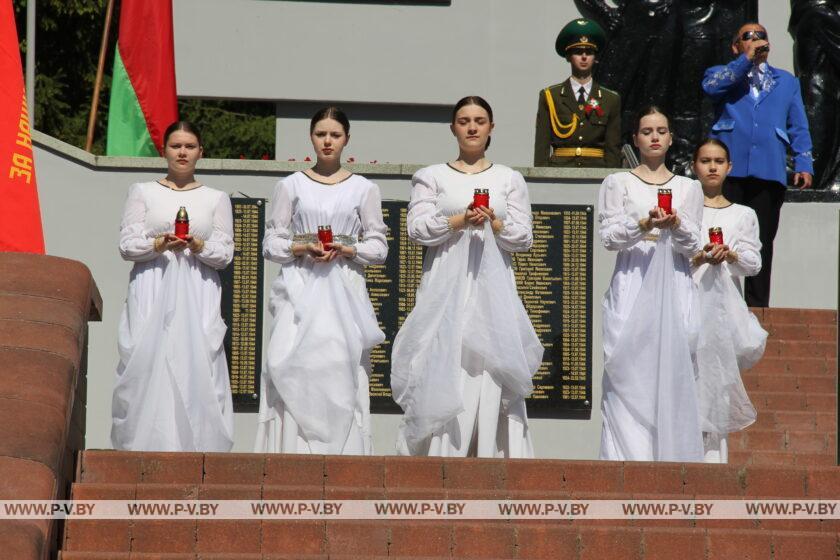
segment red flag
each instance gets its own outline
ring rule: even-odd
[[[0,251],[44,253],[44,242],[36,182],[29,113],[26,102],[26,97],[12,0],[0,0]]]
[[[143,156],[157,156],[163,153],[163,135],[166,128],[178,119],[174,59],[172,0],[121,0],[119,36],[115,56],[109,109],[108,130],[106,153],[110,155]]]

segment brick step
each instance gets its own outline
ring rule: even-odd
[[[831,310],[807,309],[785,308],[749,308],[763,325],[782,324],[823,325],[837,325],[837,310]]]
[[[757,417],[756,422],[747,429],[765,430],[769,429],[784,430],[793,430],[803,432],[814,432],[835,434],[837,430],[837,414],[833,412],[789,411],[765,411]]]
[[[834,455],[836,450],[836,434],[832,432],[821,432],[771,429],[767,430],[754,428],[752,426],[746,430],[730,434],[729,439],[729,447],[731,451],[783,451],[800,452],[816,454],[829,454]]]
[[[374,457],[193,453],[139,453],[108,451],[86,451],[81,454],[78,482],[73,485],[73,495],[79,499],[109,498],[116,499],[188,499],[205,497],[209,499],[259,499],[261,490],[264,498],[277,499],[267,494],[275,488],[314,492],[320,497],[353,489],[377,495],[388,495],[397,490],[445,491],[449,494],[488,499],[511,497],[527,492],[606,493],[629,495],[657,493],[691,496],[728,495],[736,496],[821,497],[840,494],[840,469],[790,467],[780,468],[671,463],[541,460],[456,459],[384,456]]]
[[[801,467],[829,467],[838,465],[835,453],[806,453],[786,451],[765,451],[751,450],[749,451],[729,451],[729,465],[762,465],[766,466],[775,465],[782,467],[796,466]]]
[[[801,392],[812,393],[837,394],[837,377],[827,375],[799,375],[791,373],[782,374],[758,373],[750,371],[741,375],[744,385],[748,391],[759,390],[777,392]]]
[[[836,340],[832,341],[790,340],[782,340],[774,338],[769,338],[766,343],[764,357],[771,357],[798,358],[811,358],[815,357],[828,358],[837,358],[837,345]]]
[[[108,551],[96,554],[64,550],[60,560],[149,560],[156,558],[175,560],[235,559],[244,560],[294,558],[299,559],[460,558],[584,559],[611,558],[626,560],[702,560],[714,558],[741,558],[787,560],[835,558],[838,542],[838,533],[829,531],[785,531],[758,529],[694,528],[559,525],[554,523],[505,522],[397,521],[299,522],[266,522],[253,528],[254,546],[261,548],[259,552],[230,554],[218,549],[211,555],[196,549],[203,547],[201,530],[179,539],[180,529],[174,528],[169,536],[161,532],[160,548],[167,551],[180,544],[196,547],[191,551],[161,555],[139,550]]]
[[[86,451],[81,454],[73,496],[77,499],[522,499],[687,499],[695,497],[720,498],[822,498],[840,495],[840,468],[768,465],[719,465],[580,461],[464,459],[177,453],[135,453],[108,451]],[[807,557],[822,558],[829,547],[836,547],[840,521],[797,520],[633,521],[455,521],[384,521],[182,520],[176,521],[146,520],[83,521],[75,519],[65,523],[63,560],[98,560],[104,556],[68,556],[72,552],[100,552],[110,559],[205,558],[249,560],[259,558],[441,558],[460,557],[531,558],[730,558],[735,537],[754,558],[799,558],[778,551],[810,551]],[[776,551],[776,556],[757,554],[763,547]],[[744,455],[753,460],[761,451]],[[791,454],[798,461],[804,455]]]
[[[837,395],[824,393],[761,391],[754,390],[749,392],[749,396],[759,415],[766,412],[789,411],[809,411],[825,413],[836,413],[837,407]]]
[[[772,323],[768,322],[763,325],[770,338],[780,340],[799,341],[803,340],[837,342],[837,324],[810,324]]]
[[[771,357],[765,356],[762,360],[751,369],[744,372],[744,374],[750,373],[771,374],[777,375],[786,374],[810,376],[827,376],[835,380],[838,374],[837,365],[837,360],[832,358],[818,357],[805,357],[801,358],[779,357]]]

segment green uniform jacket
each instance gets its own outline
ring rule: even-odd
[[[551,125],[549,111],[543,89],[539,93],[534,148],[534,166],[581,167],[603,167],[616,168],[620,166],[621,122],[621,110],[619,94],[594,82],[590,91],[590,99],[595,98],[604,112],[600,117],[594,109],[587,117],[576,100],[569,79],[549,88],[561,124],[570,124],[573,119],[573,114],[577,114],[579,121],[575,130],[567,139],[560,138],[555,135]],[[575,156],[567,157],[557,157],[553,155],[554,148],[602,148],[605,154],[603,158]]]

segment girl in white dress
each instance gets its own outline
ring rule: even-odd
[[[600,458],[610,460],[665,461],[703,461],[703,451],[694,378],[693,349],[696,342],[696,307],[689,260],[702,248],[699,229],[702,218],[703,195],[699,184],[683,177],[674,176],[664,164],[672,139],[667,117],[654,106],[641,111],[635,123],[634,142],[640,153],[641,165],[631,171],[612,174],[605,179],[599,193],[599,234],[605,247],[617,253],[614,273],[603,303],[604,370],[602,405],[603,424]],[[670,189],[673,212],[668,214],[659,206],[658,193],[661,189]]]
[[[233,443],[233,410],[223,340],[226,330],[220,311],[221,287],[217,271],[232,262],[234,248],[231,204],[227,194],[201,184],[194,177],[196,162],[202,155],[200,135],[192,124],[183,121],[174,123],[164,133],[164,155],[168,163],[168,174],[163,180],[131,184],[121,223],[119,247],[123,259],[134,262],[118,335],[120,356],[112,402],[112,443],[115,449],[139,451],[229,451]],[[174,223],[181,206],[189,214],[189,235],[176,238]]]
[[[267,452],[372,455],[369,404],[370,349],[385,340],[366,290],[364,265],[384,263],[387,255],[386,228],[383,220],[379,187],[363,177],[342,169],[340,156],[349,139],[349,122],[342,111],[332,106],[320,110],[311,120],[310,135],[317,159],[313,168],[282,179],[275,187],[264,238],[264,257],[281,265],[271,289],[270,306],[273,318],[263,378],[255,452]],[[322,244],[317,235],[320,226],[331,226],[334,243]]]
[[[728,459],[727,434],[747,427],[756,420],[756,412],[741,381],[740,370],[752,367],[763,355],[767,334],[747,307],[742,295],[740,278],[757,274],[761,268],[761,246],[757,216],[751,208],[730,202],[722,195],[722,185],[732,166],[727,146],[718,140],[708,138],[699,145],[693,159],[693,168],[702,185],[705,199],[701,235],[713,228],[721,228],[722,244],[708,243],[692,260],[694,281],[699,290],[701,327],[696,358],[698,369],[698,396],[706,462],[726,463]]]
[[[407,221],[408,237],[427,247],[423,273],[414,308],[396,336],[392,357],[391,385],[394,398],[405,412],[398,433],[397,452],[404,455],[503,457],[534,457],[524,400],[533,389],[532,377],[541,363],[544,350],[517,294],[510,252],[528,251],[532,242],[532,220],[527,186],[521,174],[507,167],[489,162],[485,156],[493,126],[492,110],[485,100],[473,95],[460,100],[454,108],[451,129],[458,142],[460,155],[454,162],[422,168],[414,175]],[[472,205],[475,189],[488,189],[490,207]]]

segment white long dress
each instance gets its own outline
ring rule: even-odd
[[[738,254],[738,262],[716,265],[703,264],[694,270],[693,277],[699,292],[701,326],[697,354],[698,378],[698,396],[706,462],[725,464],[728,460],[728,446],[726,434],[746,428],[756,420],[756,412],[750,401],[740,376],[740,370],[751,368],[763,355],[767,334],[747,307],[742,295],[740,278],[757,274],[761,268],[759,229],[756,213],[750,208],[736,203],[723,208],[704,207],[701,237],[712,227],[721,227],[725,243]]]
[[[226,330],[220,311],[221,287],[217,271],[232,262],[234,248],[231,203],[226,193],[203,186],[187,191],[174,191],[156,182],[134,184],[130,187],[122,219],[119,246],[122,257],[135,263],[131,271],[126,301],[120,322],[118,335],[120,359],[113,396],[111,441],[115,449],[139,451],[229,451],[233,443],[233,410],[223,340]],[[180,206],[186,207],[190,220],[190,233],[205,240],[204,249],[196,255],[189,251],[156,253],[153,247],[155,236],[174,232],[174,221]]]
[[[361,175],[353,175],[338,184],[328,185],[314,181],[300,171],[276,183],[264,238],[264,257],[282,266],[271,287],[270,306],[273,318],[263,377],[255,452],[265,452],[372,455],[368,385],[370,349],[385,340],[366,290],[364,265],[384,263],[387,254],[386,227],[383,221],[379,188]],[[319,263],[309,256],[295,257],[291,251],[296,236],[317,234],[320,225],[330,225],[336,242],[355,245],[358,254],[352,260],[342,257],[326,263]]]
[[[399,455],[506,457],[534,457],[524,398],[533,390],[532,377],[540,365],[544,351],[517,293],[510,253],[529,250],[532,242],[532,219],[527,187],[521,174],[497,163],[477,174],[464,174],[445,164],[423,168],[414,175],[406,231],[411,239],[427,247],[423,273],[414,308],[396,336],[392,357],[391,385],[395,399],[404,411],[396,445]],[[488,222],[483,227],[452,231],[448,224],[449,216],[463,213],[477,187],[489,189],[490,205],[505,225],[499,234],[494,236]]]
[[[613,276],[603,303],[604,374],[602,407],[603,423],[600,458],[610,460],[662,461],[703,461],[703,450],[696,394],[693,358],[697,331],[696,305],[689,260],[701,247],[699,229],[702,218],[703,194],[700,185],[684,177],[674,177],[662,186],[646,183],[630,172],[620,172],[606,177],[599,192],[599,233],[605,248],[618,252]],[[672,204],[680,219],[679,227],[669,231],[642,231],[638,223],[657,203],[658,188],[671,188]]]

